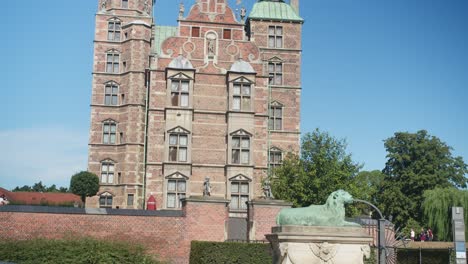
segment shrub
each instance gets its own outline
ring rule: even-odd
[[[272,264],[272,257],[270,253],[270,244],[252,244],[228,242],[206,242],[192,241],[191,245],[190,260],[190,264],[236,264],[240,263],[259,264]]]
[[[26,241],[4,241],[0,242],[0,261],[29,264],[36,263],[71,263],[85,263],[89,264],[100,263],[129,263],[155,264],[160,263],[150,256],[145,254],[143,247],[123,242],[115,242],[103,241],[85,238],[86,239],[77,239],[55,240],[37,239]]]

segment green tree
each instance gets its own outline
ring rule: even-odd
[[[387,152],[387,160],[386,165],[383,171],[385,178],[381,187],[381,194],[379,198],[379,204],[385,215],[393,217],[393,222],[400,227],[405,227],[411,218],[423,226],[423,214],[421,209],[424,191],[431,190],[436,188],[457,187],[465,188],[467,185],[467,180],[464,175],[468,172],[467,166],[461,157],[453,157],[451,153],[452,148],[448,146],[438,138],[430,135],[424,129],[416,133],[400,132],[394,134],[394,136],[384,141]]]
[[[468,228],[468,191],[464,190],[460,190],[452,187],[450,188],[439,188],[432,190],[424,191],[424,201],[422,205],[424,216],[424,222],[427,223],[427,226],[432,228],[435,235],[441,241],[452,241],[451,208],[454,207],[461,207],[465,208],[464,212],[465,228]],[[468,230],[464,232],[468,237]]]
[[[40,182],[36,183],[32,186],[32,191],[35,192],[47,192],[47,188],[42,182],[41,180]]]
[[[70,191],[75,194],[80,196],[83,202],[85,202],[86,197],[95,196],[99,189],[99,181],[98,176],[90,172],[84,171],[82,171],[72,176],[70,186]]]
[[[314,132],[305,134],[302,139],[301,150],[301,157],[293,154],[288,155],[281,166],[274,171],[275,176],[272,180],[272,190],[276,198],[291,201],[296,207],[303,206],[307,206],[311,204],[323,204],[326,200],[330,193],[339,189],[343,189],[351,193],[353,196],[358,197],[358,189],[355,183],[354,179],[361,167],[360,164],[353,162],[351,154],[346,153],[346,144],[345,140],[340,140],[333,137],[328,133],[316,129]]]
[[[11,191],[15,192],[32,192],[32,188],[30,186],[26,185],[22,186],[24,187],[20,187],[18,186]]]
[[[58,187],[54,184],[49,187],[48,187],[42,183],[42,181],[40,181],[40,182],[36,183],[31,187],[32,186],[25,185],[22,187],[17,186],[11,191],[16,192],[59,192],[64,193],[68,192],[68,189],[65,187],[56,188]]]

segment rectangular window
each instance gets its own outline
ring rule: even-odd
[[[170,179],[169,181],[168,179],[167,192],[167,208],[173,208],[173,209],[182,207],[181,199],[185,198],[186,196],[186,181],[182,179]]]
[[[283,84],[283,80],[282,76],[283,74],[283,70],[282,63],[271,62],[268,64],[269,76],[269,84],[272,85],[281,85]]]
[[[171,134],[169,137],[169,161],[176,162],[187,162],[188,136],[186,135],[175,134]]]
[[[223,32],[223,39],[231,39],[232,37],[232,30],[230,29],[224,29]]]
[[[112,208],[113,197],[109,195],[101,195],[99,201],[101,209],[102,208]]]
[[[235,83],[233,86],[233,101],[232,110],[243,111],[251,111],[251,85],[249,84],[245,84]]]
[[[103,123],[103,144],[115,144],[116,142],[116,123],[108,121]]]
[[[200,37],[200,27],[192,27],[191,34],[192,37]]]
[[[108,184],[113,184],[114,182],[114,164],[110,162],[103,162],[101,165],[101,183]]]
[[[121,23],[122,22],[113,20],[108,22],[108,40],[111,41],[120,41],[121,39]]]
[[[107,56],[106,72],[109,73],[119,73],[119,54],[112,53],[108,53]]]
[[[270,151],[269,159],[269,163],[270,169],[274,170],[276,168],[282,165],[282,155],[281,151],[275,150],[274,151]]]
[[[118,86],[115,84],[107,84],[105,87],[105,105],[114,105],[112,106],[118,105]]]
[[[247,206],[246,202],[249,201],[249,183],[247,182],[231,182],[231,199],[230,208],[234,210],[247,210]]]
[[[128,194],[127,199],[127,206],[133,206],[134,202],[134,194]]]
[[[234,136],[232,139],[232,163],[235,164],[239,164],[246,165],[250,164],[250,138],[246,136]]]
[[[122,0],[122,8],[128,8],[129,7],[128,2],[128,0]]]
[[[281,130],[283,129],[282,124],[282,115],[283,111],[282,107],[278,106],[272,106],[270,107],[269,118],[269,129],[272,130]]]
[[[171,87],[171,102],[172,106],[187,107],[189,106],[189,81],[181,80],[172,80]]]
[[[271,26],[269,27],[268,36],[269,39],[268,43],[268,47],[273,48],[283,48],[283,28],[280,26]]]

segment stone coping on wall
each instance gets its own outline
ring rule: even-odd
[[[252,205],[253,206],[257,205],[276,206],[287,207],[291,207],[293,204],[289,202],[283,201],[285,200],[267,199],[261,198],[259,199],[255,199],[248,202],[247,201],[248,205]]]
[[[190,196],[190,197],[182,199],[180,200],[184,203],[186,202],[205,203],[222,203],[226,204],[230,203],[230,201],[221,197],[203,196]]]
[[[143,210],[121,209],[99,208],[86,208],[64,207],[37,206],[21,205],[7,205],[5,206],[0,206],[0,212],[34,213],[59,214],[70,214],[93,215],[98,215],[131,216],[143,216],[166,217],[183,217],[184,215],[181,210],[165,210],[153,211]]]

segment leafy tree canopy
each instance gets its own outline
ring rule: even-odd
[[[72,176],[70,186],[70,191],[75,194],[80,196],[83,202],[85,202],[86,197],[95,196],[99,189],[99,181],[98,176],[90,172],[84,171],[82,171]]]
[[[311,204],[324,204],[330,193],[339,189],[343,189],[349,192],[355,197],[359,197],[358,187],[354,179],[362,166],[352,160],[351,154],[346,153],[346,141],[333,138],[329,133],[316,130],[303,136],[301,146],[301,157],[290,153],[285,159],[282,165],[274,171],[274,176],[271,183],[273,192],[276,198],[291,201],[297,207],[309,206]]]
[[[389,138],[384,141],[387,152],[387,160],[386,165],[383,171],[385,178],[380,190],[381,194],[379,201],[380,206],[386,216],[393,216],[393,222],[398,226],[403,227],[407,226],[408,221],[412,219],[423,225],[423,216],[421,208],[424,191],[431,190],[438,188],[457,187],[466,188],[467,184],[467,179],[465,176],[468,171],[467,166],[461,157],[453,157],[451,152],[452,148],[448,146],[437,137],[429,135],[424,129],[415,133],[401,132],[395,133],[393,137]]]
[[[59,192],[64,193],[68,192],[68,189],[66,187],[62,187],[56,188],[58,187],[54,184],[49,187],[48,187],[42,183],[42,181],[40,181],[40,182],[36,183],[31,187],[32,186],[25,185],[22,187],[20,187],[18,186],[11,191],[16,192]]]

